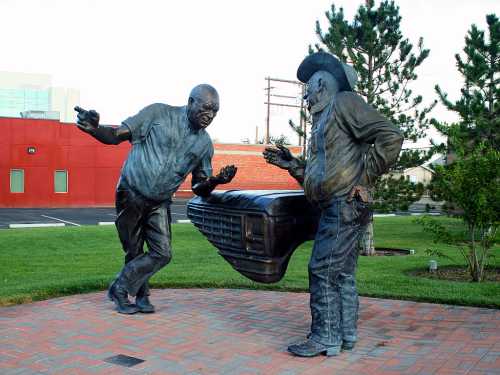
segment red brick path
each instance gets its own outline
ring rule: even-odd
[[[103,292],[55,299],[31,304],[0,308],[0,374],[187,374],[280,374],[284,375],[303,374],[454,374],[500,374],[500,310],[470,308],[368,298],[362,298],[359,331],[360,340],[354,351],[329,358],[322,356],[310,359],[293,357],[285,351],[287,344],[303,338],[308,331],[309,319],[308,294],[237,290],[188,290],[166,289],[153,291],[152,298],[158,309],[157,314],[126,316],[113,312],[111,303],[105,300]],[[118,354],[141,358],[146,361],[130,368],[108,363],[102,360]]]

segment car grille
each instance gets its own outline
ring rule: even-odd
[[[187,214],[189,218],[192,222],[207,238],[211,242],[215,245],[225,248],[236,248],[240,249],[242,246],[242,237],[243,233],[242,226],[242,215],[230,213],[226,210],[222,212],[205,208],[197,208],[192,205],[188,205]]]

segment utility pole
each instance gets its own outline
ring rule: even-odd
[[[302,130],[303,128],[303,150],[302,148],[304,159],[306,155],[307,139],[307,122],[305,116],[304,100],[305,94],[305,85],[302,85],[301,87],[300,118],[300,125]],[[300,146],[300,141],[302,137],[299,137],[299,144]]]
[[[271,86],[270,87],[271,78],[267,76],[267,110],[266,125],[265,144],[269,144],[270,142],[270,108],[271,102],[270,104]]]
[[[304,84],[301,82],[276,78],[266,77],[267,84],[266,91],[267,101],[263,104],[267,104],[266,128],[265,141],[266,145],[270,143],[270,107],[273,106],[284,107],[299,108],[302,114],[304,105],[303,101],[304,91]],[[271,97],[275,98],[279,98],[283,100],[293,100],[296,102],[298,96],[283,95],[275,94],[271,94],[271,89],[276,88],[271,86],[271,81],[289,84],[298,85],[301,89],[302,94],[300,100],[300,105],[284,103],[271,102]],[[301,129],[306,127],[305,121],[303,122],[302,115],[300,115],[300,125]],[[299,147],[301,144],[301,138],[299,135]]]

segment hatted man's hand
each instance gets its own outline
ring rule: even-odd
[[[271,147],[267,147],[263,153],[264,159],[265,157],[266,162],[277,166],[280,168],[288,170],[289,169],[294,158],[289,149],[282,145],[276,145],[277,148]]]
[[[229,165],[222,168],[221,169],[218,175],[214,176],[214,179],[217,184],[225,184],[231,182],[231,181],[234,177],[236,175],[237,169],[238,168],[233,165]]]
[[[368,190],[366,187],[359,185],[355,185],[348,194],[347,201],[350,202],[354,199],[356,199],[364,203],[371,203],[370,200],[370,195]]]

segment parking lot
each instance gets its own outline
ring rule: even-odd
[[[28,227],[53,226],[70,226],[93,225],[113,225],[116,215],[114,207],[106,207],[104,208],[6,208],[0,209],[0,229]],[[188,219],[186,215],[186,208],[187,200],[183,199],[175,199],[171,205],[172,223],[186,222]]]

